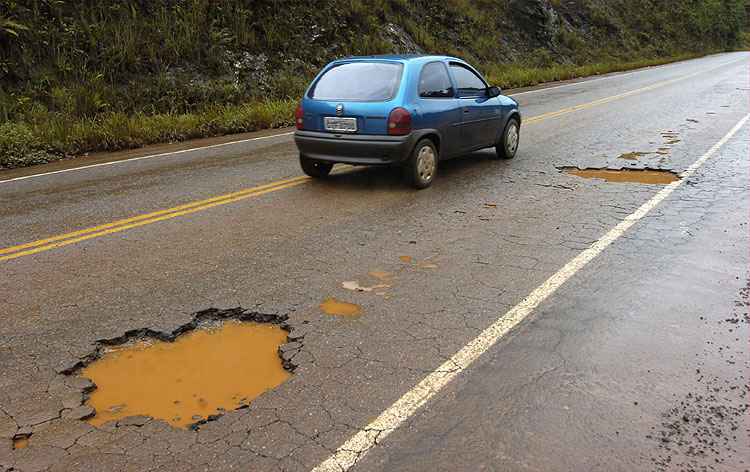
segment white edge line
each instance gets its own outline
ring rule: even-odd
[[[180,154],[232,145],[254,141],[274,138],[288,136],[294,134],[294,132],[286,132],[282,133],[264,136],[233,141],[211,145],[149,155],[89,165],[36,174],[13,178],[5,180],[0,180],[0,184],[33,178],[93,168],[125,163],[154,158],[170,156]]]
[[[312,472],[341,472],[349,469],[369,451],[414,414],[471,364],[534,311],[537,307],[573,276],[663,201],[741,129],[750,118],[749,114],[743,118],[719,141],[715,144],[701,157],[680,174],[681,179],[669,184],[590,246],[571,260],[534,290],[518,304],[508,311],[400,398],[374,420],[345,442],[330,456],[316,467]]]
[[[643,67],[632,71],[611,72],[602,77],[588,76],[590,78],[582,77],[578,79],[583,79],[576,82],[564,84],[556,86],[543,87],[536,89],[512,94],[508,96],[513,97],[528,94],[550,91],[557,89],[586,84],[615,78],[619,78],[639,73],[680,65],[688,62],[707,58],[705,57],[701,57],[691,59],[663,64]],[[743,61],[743,60],[729,61],[716,67],[718,68],[738,62]]]

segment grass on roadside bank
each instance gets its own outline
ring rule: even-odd
[[[584,65],[554,65],[547,67],[529,67],[513,65],[489,65],[482,69],[488,81],[505,89],[527,87],[549,82],[559,81],[599,75],[654,66],[701,57],[711,53],[706,53],[686,53],[667,57],[642,59],[627,61],[602,62]]]
[[[112,151],[140,147],[145,145],[224,135],[292,125],[296,100],[271,100],[235,105],[209,106],[197,112],[183,114],[129,115],[117,111],[98,115],[94,118],[76,119],[61,113],[45,113],[29,123],[6,122],[0,126],[0,169],[27,166],[97,151]],[[600,63],[579,66],[571,65],[557,65],[533,68],[515,65],[486,65],[482,68],[489,81],[506,89],[536,85],[541,83],[628,70],[698,57],[703,54],[682,54],[670,57],[622,62]]]

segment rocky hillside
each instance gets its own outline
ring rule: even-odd
[[[339,56],[395,52],[437,52],[459,55],[480,65],[499,85],[514,86],[585,73],[592,64],[607,65],[590,71],[610,70],[682,55],[734,48],[740,43],[745,17],[745,0],[447,0],[443,2],[398,0],[331,0],[312,3],[306,0],[77,0],[0,0],[0,120],[0,166],[22,165],[19,149],[15,161],[1,156],[23,136],[35,144],[35,150],[49,155],[134,146],[142,143],[224,133],[284,124],[290,101],[296,100],[309,79],[321,65]],[[259,108],[258,102],[273,101]]]

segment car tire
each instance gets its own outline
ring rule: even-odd
[[[434,144],[430,139],[422,139],[415,146],[405,166],[405,174],[411,185],[417,189],[423,189],[429,187],[432,183],[437,172],[439,156],[437,149]]]
[[[514,158],[517,152],[520,139],[520,124],[518,119],[516,117],[509,119],[503,132],[499,142],[495,145],[497,158],[502,159],[510,159]]]
[[[327,177],[330,173],[333,167],[333,164],[309,158],[301,154],[299,157],[302,170],[308,176],[319,179]]]

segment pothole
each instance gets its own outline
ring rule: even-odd
[[[246,407],[252,400],[286,381],[296,366],[290,360],[302,346],[298,342],[302,336],[292,336],[285,317],[244,311],[240,308],[231,310],[208,310],[198,313],[193,321],[169,334],[148,330],[135,330],[113,340],[100,341],[97,350],[69,372],[91,380],[97,387],[89,393],[85,402],[97,412],[86,421],[95,426],[133,416],[146,416],[163,420],[176,427],[189,427],[215,419],[227,411]],[[285,350],[285,346],[297,346],[294,351]]]
[[[390,284],[394,278],[394,274],[389,272],[379,270],[369,271],[368,275],[379,280],[380,281],[387,284]]]
[[[320,305],[320,309],[325,313],[332,316],[353,317],[358,317],[361,313],[361,307],[353,303],[338,300],[332,297],[324,300]]]
[[[641,152],[635,151],[637,152],[630,152],[622,154],[621,154],[618,158],[626,160],[638,160],[640,156],[641,157],[650,154],[649,152]]]
[[[613,169],[602,169],[592,168],[582,169],[575,167],[564,167],[560,169],[568,174],[590,179],[599,179],[615,183],[667,184],[679,180],[678,175],[672,171],[657,169],[630,169],[626,168],[617,170]]]
[[[429,258],[421,261],[416,260],[413,256],[406,255],[404,256],[399,256],[399,258],[403,263],[412,265],[420,269],[434,269],[438,268],[438,265],[430,261]]]
[[[17,436],[13,438],[13,449],[22,449],[26,448],[29,444],[30,437],[27,435],[20,435],[22,436]]]

